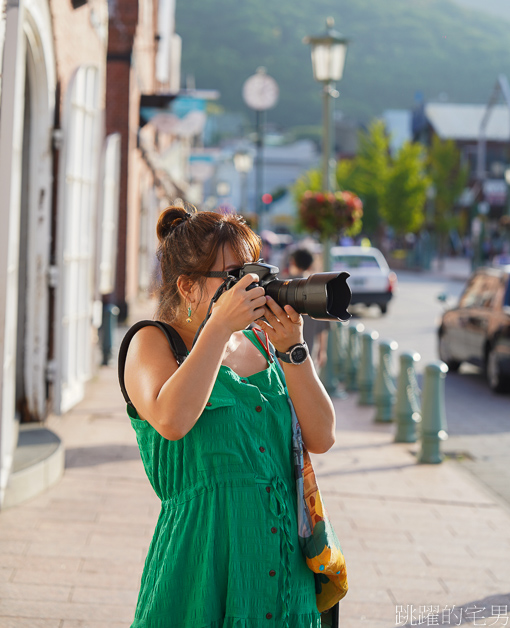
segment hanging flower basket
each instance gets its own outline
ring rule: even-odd
[[[301,225],[306,231],[319,234],[321,238],[328,238],[337,236],[344,231],[353,236],[361,230],[361,220],[363,213],[363,206],[359,197],[352,192],[344,191],[325,193],[306,191],[301,200],[299,208],[299,217]]]

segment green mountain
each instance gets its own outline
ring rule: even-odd
[[[510,21],[510,2],[507,0],[453,0],[458,4],[466,8],[473,9],[499,17]]]
[[[313,81],[309,49],[302,42],[303,36],[324,31],[325,18],[330,15],[336,19],[336,28],[351,39],[343,80],[338,85],[340,95],[336,107],[352,118],[365,121],[389,108],[408,108],[413,106],[415,94],[420,90],[428,100],[445,93],[451,102],[486,103],[498,75],[510,71],[510,41],[507,22],[462,7],[449,0],[283,0],[176,0],[176,28],[183,40],[182,72],[195,75],[197,87],[220,89],[221,103],[227,111],[242,111],[250,115],[242,100],[242,83],[262,64],[280,85],[280,101],[268,114],[268,120],[284,127],[321,124],[321,87]]]

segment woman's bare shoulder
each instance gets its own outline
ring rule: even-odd
[[[130,342],[126,358],[125,371],[125,384],[129,397],[136,407],[145,405],[148,401],[154,399],[167,379],[177,370],[178,365],[168,341],[163,331],[155,326],[146,326],[137,331]]]

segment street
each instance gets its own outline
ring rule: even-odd
[[[452,455],[482,482],[510,504],[510,469],[507,458],[510,447],[510,396],[491,393],[479,368],[464,364],[458,373],[448,373],[446,380],[446,407],[449,437],[443,446],[444,453]],[[421,374],[426,364],[438,359],[436,333],[443,306],[437,299],[437,295],[443,292],[452,297],[452,305],[461,292],[465,282],[434,276],[400,271],[398,275],[399,282],[397,294],[389,306],[387,316],[381,316],[377,307],[357,309],[355,320],[363,323],[366,329],[379,331],[380,339],[389,339],[398,341],[397,355],[402,351],[416,351],[422,356],[416,371]]]

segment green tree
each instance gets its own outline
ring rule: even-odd
[[[357,194],[362,198],[364,208],[363,229],[370,234],[375,234],[380,224],[379,211],[384,196],[390,169],[389,141],[384,124],[380,119],[371,123],[367,131],[359,133],[359,153],[350,166],[343,162],[339,163],[337,170],[337,180],[341,189],[345,186]]]
[[[467,164],[461,165],[460,152],[453,140],[442,140],[434,135],[428,158],[428,169],[431,182],[435,189],[434,210],[434,226],[438,235],[438,249],[439,259],[443,258],[446,251],[446,245],[448,234],[459,223],[454,211],[455,204],[467,183],[469,170]]]
[[[295,182],[292,187],[292,194],[297,207],[299,205],[304,194],[304,193],[309,190],[313,192],[318,192],[322,191],[322,172],[318,169],[312,169],[303,173]]]
[[[426,193],[430,183],[425,173],[426,165],[426,154],[423,146],[417,143],[405,142],[395,157],[387,176],[384,189],[381,198],[380,213],[385,222],[395,230],[398,235],[404,235],[410,232],[417,233],[424,221],[424,208],[426,200]]]

